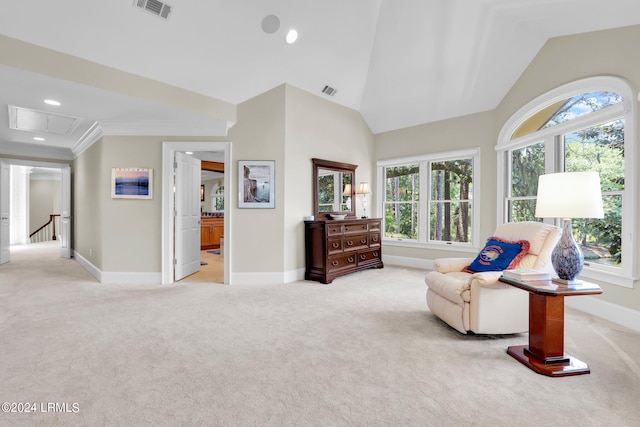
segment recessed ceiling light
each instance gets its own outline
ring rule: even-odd
[[[185,154],[189,155],[193,155],[193,152],[191,151],[186,151]]]
[[[41,137],[34,137],[33,139],[37,141],[45,141],[45,139]]]
[[[56,106],[60,106],[61,104],[61,103],[55,100],[47,99],[43,101],[49,105]]]
[[[290,29],[292,30],[289,30],[286,36],[285,40],[287,44],[292,44],[296,41],[298,37],[298,32],[294,29]]]

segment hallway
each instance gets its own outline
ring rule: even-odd
[[[45,281],[49,284],[63,283],[86,282],[98,283],[94,277],[72,258],[68,259],[60,257],[60,241],[46,241],[44,242],[10,246],[10,262],[0,265],[0,279],[12,285],[18,285],[22,284],[32,286],[37,282]]]

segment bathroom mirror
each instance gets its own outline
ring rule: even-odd
[[[330,218],[331,214],[337,215],[342,214],[348,217],[355,217],[355,173],[356,165],[314,158],[313,160],[313,180],[314,210],[315,220],[321,220]]]

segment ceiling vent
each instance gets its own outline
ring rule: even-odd
[[[329,96],[334,96],[337,91],[336,89],[331,87],[327,85],[325,85],[321,92]]]
[[[166,20],[171,12],[172,6],[157,0],[134,0],[134,6],[144,10]]]

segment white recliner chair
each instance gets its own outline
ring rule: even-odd
[[[463,271],[475,258],[443,258],[434,261],[434,270],[427,273],[424,280],[428,288],[426,298],[429,309],[450,326],[464,334],[469,331],[479,334],[508,334],[528,331],[528,292],[498,281],[502,271],[470,272]],[[525,240],[529,242],[528,251],[513,268],[527,268],[554,272],[550,260],[551,253],[561,233],[561,229],[555,226],[538,222],[516,222],[504,224],[498,227],[493,236],[510,242]]]

